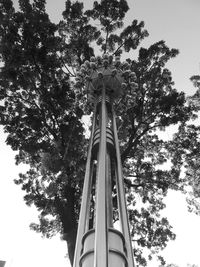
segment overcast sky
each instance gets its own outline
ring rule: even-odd
[[[6,267],[41,267],[45,266],[52,267],[66,267],[66,245],[64,241],[60,241],[59,236],[51,240],[41,239],[39,235],[29,230],[29,224],[37,219],[37,213],[35,209],[26,207],[23,201],[23,194],[20,189],[12,181],[24,167],[17,167],[14,163],[14,153],[10,148],[5,145],[5,137],[1,127],[0,134],[0,158],[1,166],[0,189],[0,260],[8,260]],[[182,90],[188,94],[192,94],[194,89],[189,79],[192,75],[200,73],[200,35],[199,31],[200,27],[200,0],[128,0],[130,8],[127,18],[127,24],[133,19],[144,20],[146,29],[148,30],[150,35],[141,45],[147,47],[153,43],[163,39],[169,46],[180,50],[180,55],[171,61],[168,67],[172,70],[177,89]],[[169,262],[177,263],[180,267],[184,267],[189,263],[200,264],[200,254],[198,250],[200,246],[200,218],[192,214],[188,213],[183,197],[176,193],[170,193],[166,201],[167,205],[165,212],[173,226],[177,237],[176,241],[170,243],[164,253]],[[47,9],[52,19],[57,23],[61,18],[61,14],[64,9],[65,0],[47,0]],[[84,2],[86,7],[91,7],[93,2],[89,0]],[[154,263],[151,267],[158,267],[158,263]]]

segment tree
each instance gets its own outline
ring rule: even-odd
[[[137,49],[142,39],[148,36],[143,23],[135,20],[128,26],[124,28],[124,20],[128,7],[126,0],[118,0],[94,2],[93,9],[84,11],[83,3],[67,0],[62,20],[57,25],[51,22],[45,8],[45,0],[19,0],[19,11],[14,10],[12,0],[0,0],[0,14],[1,24],[0,31],[1,45],[0,52],[2,64],[0,79],[1,121],[7,136],[7,144],[17,151],[16,162],[29,164],[30,168],[25,174],[20,174],[15,183],[21,186],[25,193],[24,199],[27,205],[35,204],[39,213],[39,223],[32,223],[31,228],[47,237],[51,237],[57,232],[61,232],[67,243],[70,261],[73,262],[74,249],[87,149],[88,140],[85,136],[85,131],[82,120],[84,114],[91,114],[91,108],[87,103],[86,93],[83,86],[82,90],[78,89],[74,79],[83,62],[96,55],[104,54],[104,59],[116,56],[116,66],[120,64],[118,57],[121,53]],[[185,181],[180,174],[181,168],[177,158],[177,154],[171,152],[175,141],[168,142],[159,137],[158,131],[163,131],[167,126],[186,123],[193,115],[193,106],[187,105],[184,93],[176,91],[172,78],[171,73],[165,66],[167,62],[178,54],[178,50],[168,48],[164,41],[160,41],[147,48],[140,48],[138,52],[138,58],[132,59],[128,58],[125,63],[121,66],[124,70],[124,79],[128,78],[127,65],[135,72],[134,82],[128,86],[125,93],[115,107],[118,117],[117,122],[122,154],[130,222],[132,226],[132,236],[136,244],[134,251],[136,259],[142,266],[146,266],[146,260],[141,251],[146,247],[149,251],[149,259],[166,246],[168,241],[175,238],[168,220],[160,217],[160,211],[165,207],[163,199],[169,189],[183,190]],[[170,161],[174,164],[169,170],[163,168],[163,164]],[[136,197],[140,202],[139,206]]]

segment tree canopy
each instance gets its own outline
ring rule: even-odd
[[[24,163],[30,166],[29,170],[15,179],[15,183],[21,186],[25,193],[24,198],[27,205],[35,205],[39,213],[39,223],[32,223],[31,228],[49,238],[59,231],[67,242],[70,261],[73,262],[73,257],[81,195],[84,176],[88,141],[83,121],[84,114],[92,116],[92,110],[87,101],[87,96],[85,90],[78,90],[75,85],[75,77],[82,63],[94,56],[101,56],[107,53],[113,57],[118,57],[124,52],[137,51],[138,56],[134,58],[127,58],[122,66],[125,70],[127,63],[135,75],[135,86],[127,88],[120,101],[114,104],[118,116],[117,120],[128,205],[132,237],[135,242],[134,252],[136,260],[142,266],[146,266],[147,260],[143,254],[143,249],[147,248],[150,259],[167,245],[168,241],[176,238],[167,219],[160,216],[160,212],[165,206],[163,200],[169,189],[184,191],[186,186],[191,182],[189,170],[186,176],[182,174],[182,163],[187,156],[188,148],[198,144],[197,135],[197,128],[188,125],[188,121],[195,117],[195,106],[187,103],[184,93],[176,90],[170,70],[166,66],[166,62],[178,55],[178,50],[169,48],[163,40],[159,41],[147,48],[142,48],[140,43],[149,34],[144,28],[144,22],[132,21],[129,26],[124,26],[125,16],[129,8],[126,0],[95,1],[92,10],[85,10],[82,2],[67,0],[62,20],[58,24],[52,23],[45,9],[45,0],[19,0],[19,10],[15,10],[11,0],[0,0],[0,58],[2,63],[0,77],[1,124],[7,134],[7,144],[17,151],[16,164]],[[181,142],[178,137],[165,141],[160,133],[172,125],[179,125],[182,130]],[[192,178],[193,183],[199,179]],[[185,147],[181,146],[184,139]]]

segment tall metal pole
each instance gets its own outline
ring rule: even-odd
[[[120,67],[119,61],[113,62],[112,58],[105,55],[104,59],[98,59],[92,58],[90,62],[86,61],[82,67],[77,79],[77,84],[84,84],[85,88],[88,92],[94,106],[93,123],[91,134],[87,160],[81,207],[77,237],[73,267],[134,267],[132,248],[132,244],[129,227],[126,204],[119,144],[117,133],[117,128],[113,103],[120,98],[123,93],[124,80],[123,79],[123,71]],[[118,208],[118,216],[120,224],[120,229],[115,229],[113,210]],[[114,204],[113,199],[114,194],[117,198],[118,207]]]

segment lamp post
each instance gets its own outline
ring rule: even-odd
[[[130,67],[128,63],[122,64],[117,56],[114,61],[112,56],[104,55],[103,58],[96,58],[92,57],[90,61],[87,61],[81,66],[80,71],[77,75],[77,86],[83,86],[87,92],[89,101],[93,104],[93,118],[92,127],[87,159],[85,176],[79,222],[75,252],[73,267],[134,267],[132,251],[132,245],[129,228],[123,180],[119,143],[117,134],[116,117],[113,105],[125,92],[125,88],[128,82],[130,87],[134,85],[135,74],[130,71]],[[118,212],[119,224],[119,229],[116,229],[113,222],[114,216],[113,212],[114,208]],[[117,198],[117,201],[112,200]]]

